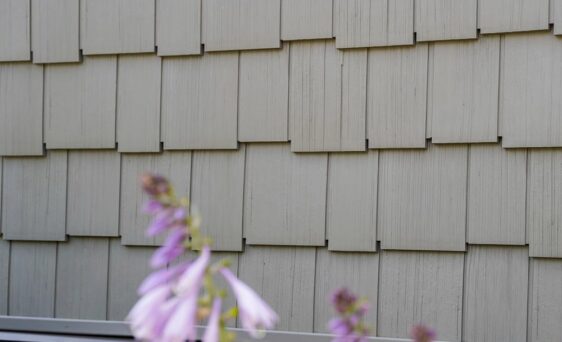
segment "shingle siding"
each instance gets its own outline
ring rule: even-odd
[[[560,277],[562,254],[562,131],[561,4],[560,0],[141,0],[0,0],[0,273],[0,314],[79,319],[123,320],[137,298],[135,289],[150,270],[146,260],[164,238],[144,236],[150,219],[141,208],[145,198],[139,186],[139,174],[150,170],[170,177],[179,195],[190,197],[203,215],[202,228],[214,241],[215,258],[230,256],[234,271],[266,297],[282,317],[278,329],[305,332],[324,332],[331,313],[326,296],[342,284],[369,298],[372,308],[367,318],[376,336],[406,337],[412,324],[422,322],[436,328],[439,339],[454,341],[562,341]]]

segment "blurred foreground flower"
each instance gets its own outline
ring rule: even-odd
[[[414,342],[433,342],[436,337],[436,336],[435,332],[431,329],[425,326],[421,325],[417,325],[412,328],[411,333],[411,338],[412,338]]]
[[[331,302],[336,312],[337,316],[328,322],[328,327],[331,333],[335,335],[333,342],[360,342],[367,341],[367,337],[369,333],[369,329],[364,323],[364,317],[369,308],[367,302],[358,298],[346,288],[340,288],[333,293],[331,297]]]
[[[225,326],[226,321],[237,317],[238,309],[234,307],[222,313],[222,299],[227,292],[214,286],[214,278],[219,272],[231,287],[238,301],[241,325],[254,337],[260,336],[263,331],[274,327],[278,320],[277,314],[247,285],[240,281],[227,267],[230,263],[226,258],[211,265],[210,239],[201,236],[199,225],[201,221],[197,215],[187,215],[188,199],[177,199],[169,182],[162,176],[146,174],[141,179],[143,189],[150,197],[143,210],[153,217],[146,234],[151,237],[167,231],[168,235],[163,245],[155,252],[150,261],[150,265],[155,271],[144,280],[138,289],[138,293],[141,297],[131,310],[127,318],[134,336],[138,340],[149,341],[182,342],[186,340],[193,341],[197,339],[196,325],[207,320],[207,328],[203,337],[203,342],[226,342],[234,340],[234,335],[226,331]],[[174,266],[168,266],[188,250],[200,251],[199,257],[193,261],[185,261]]]

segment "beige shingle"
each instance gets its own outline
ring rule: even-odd
[[[439,339],[449,341],[461,341],[463,271],[464,253],[383,251],[380,257],[379,285],[378,320],[379,324],[378,331],[378,336],[409,337],[411,327],[422,322],[438,332]]]
[[[467,145],[458,145],[442,146],[432,145],[426,150],[389,150],[380,152],[379,167],[378,226],[383,249],[465,251],[467,152]]]
[[[333,0],[281,0],[281,39],[285,41],[295,40],[316,39],[329,39],[333,37],[332,21],[333,13]]]
[[[163,63],[162,88],[162,138],[164,145],[164,149],[237,149],[237,109],[238,87],[238,52],[233,52],[208,54],[203,57],[177,57],[165,59]]]
[[[470,39],[477,38],[477,0],[417,0],[415,7],[415,31],[417,34],[417,41],[449,40],[454,39]]]
[[[433,57],[431,101],[430,115],[432,119],[432,143],[444,143],[497,142],[499,72],[500,64],[500,36],[486,36],[474,41],[439,42],[433,45]]]
[[[40,63],[77,62],[80,60],[79,41],[79,6],[80,2],[76,0],[58,0],[52,1],[32,0],[31,15],[32,20],[31,24],[32,38],[33,63]]]
[[[482,33],[494,33],[541,30],[549,30],[549,0],[521,0],[517,1],[507,0],[479,0],[478,7],[478,24]]]
[[[0,155],[11,156],[30,156],[43,154],[43,67],[33,65],[29,63],[1,63],[0,68]]]
[[[364,151],[366,147],[365,131],[366,109],[366,89],[367,51],[363,49],[344,51],[337,50],[332,41],[291,42],[290,53],[289,98],[289,114],[291,150],[297,152],[334,151]]]
[[[3,165],[2,198],[2,228],[4,239],[13,240],[58,241],[65,240],[66,205],[67,201],[67,151],[50,151],[46,157],[22,157],[4,158]]]
[[[221,51],[274,48],[280,48],[280,0],[203,0],[202,6],[203,40],[205,51]]]
[[[463,341],[504,341],[522,342],[527,341],[527,304],[528,282],[528,247],[519,247],[469,246],[465,262],[463,328]]]
[[[80,37],[80,43],[84,54],[89,55],[119,53],[155,52],[155,0],[81,0]]]
[[[45,67],[44,111],[45,121],[45,141],[48,149],[96,149],[115,148],[115,125],[117,70],[117,58],[112,56],[102,57],[88,57],[80,64],[65,64],[49,65]]]
[[[30,19],[30,0],[4,0],[0,2],[0,61],[29,61],[31,58],[31,37]]]
[[[202,54],[201,37],[201,0],[156,0],[156,43],[159,56]]]
[[[373,48],[368,51],[367,109],[367,134],[369,142],[369,148],[426,148],[426,114],[427,102],[428,44],[418,44],[414,47],[394,48]]]
[[[409,45],[414,43],[414,0],[335,0],[335,5],[334,21],[338,30],[335,35],[336,37],[336,46],[339,48],[348,48],[397,45]]]

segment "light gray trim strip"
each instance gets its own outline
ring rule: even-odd
[[[117,338],[95,337],[89,337],[73,335],[66,335],[44,334],[35,334],[15,332],[0,332],[0,341],[14,341],[37,342],[106,342],[124,342],[131,341],[131,338]]]
[[[91,341],[100,340],[100,337],[111,337],[132,338],[128,326],[125,322],[117,321],[106,321],[63,319],[43,318],[8,316],[0,316],[0,341],[10,340],[10,335],[14,340],[37,341],[70,341],[74,338],[80,341]],[[264,339],[260,340],[266,342],[286,342],[290,341],[299,342],[330,342],[333,336],[326,334],[298,333],[291,332],[269,331]],[[238,336],[237,340],[241,342],[254,341],[242,329],[231,329],[237,332]],[[385,338],[370,338],[369,341],[384,342],[403,342],[410,341],[405,339]],[[15,333],[8,333],[5,331],[18,332],[23,336],[30,339],[15,339]],[[69,340],[62,340],[60,335],[82,335],[82,337],[73,337],[67,336]],[[199,333],[201,335],[205,327],[198,327]],[[83,335],[89,335],[89,338]]]

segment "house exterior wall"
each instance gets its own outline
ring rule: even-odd
[[[280,330],[323,334],[331,312],[326,300],[331,290],[345,285],[369,298],[373,307],[367,319],[377,337],[407,337],[411,325],[422,322],[437,329],[439,339],[451,341],[562,341],[562,55],[562,0],[0,0],[0,315],[122,321],[136,299],[135,288],[148,273],[147,258],[163,241],[142,235],[149,219],[139,210],[144,198],[136,182],[141,171],[154,171],[170,177],[179,194],[189,195],[203,212],[203,230],[214,238],[217,255],[231,257],[234,271],[263,295],[280,314]]]

